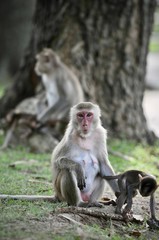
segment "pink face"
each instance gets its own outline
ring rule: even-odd
[[[93,114],[92,112],[84,111],[80,111],[82,112],[78,112],[77,115],[77,119],[81,127],[83,133],[86,134],[88,133],[93,119]]]

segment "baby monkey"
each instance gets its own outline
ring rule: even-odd
[[[117,179],[120,192],[116,202],[117,206],[115,212],[115,213],[120,214],[121,214],[126,218],[130,215],[132,214],[132,200],[135,195],[136,197],[138,190],[141,195],[141,196],[145,197],[150,196],[150,209],[151,219],[152,219],[156,220],[155,213],[155,206],[154,193],[158,187],[159,185],[158,185],[154,176],[141,171],[135,170],[128,170],[130,171],[125,171],[124,173],[112,176],[104,176],[104,179],[108,180]],[[125,203],[127,203],[123,211],[122,212],[122,208]]]

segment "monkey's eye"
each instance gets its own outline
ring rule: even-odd
[[[77,116],[79,118],[83,118],[83,114],[82,113],[78,113]]]
[[[93,116],[93,113],[92,112],[88,112],[87,115],[87,117],[89,117]]]

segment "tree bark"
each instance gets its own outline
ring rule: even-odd
[[[14,85],[8,90],[0,101],[1,107],[0,116],[3,116],[20,101],[25,98],[35,94],[35,88],[37,84],[37,79],[33,71],[35,54],[44,47],[51,47],[58,53],[65,63],[73,69],[78,76],[80,80],[87,100],[98,102],[102,110],[103,120],[103,125],[108,129],[110,133],[118,137],[124,137],[141,141],[149,141],[151,135],[148,130],[142,107],[143,96],[145,87],[145,82],[146,60],[148,49],[149,40],[153,23],[153,18],[156,2],[155,0],[114,0],[108,1],[100,0],[81,0],[77,1],[71,0],[64,1],[38,0],[33,21],[33,29],[31,39],[22,64],[20,68]]]

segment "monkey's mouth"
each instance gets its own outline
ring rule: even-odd
[[[82,126],[83,133],[84,132],[88,132],[88,126]]]

